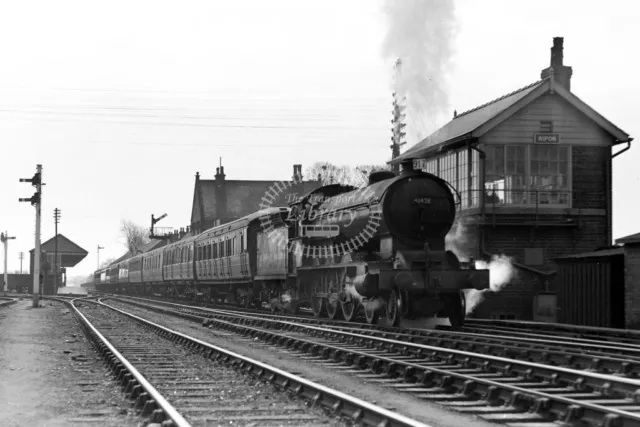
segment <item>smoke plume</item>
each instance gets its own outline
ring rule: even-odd
[[[401,102],[406,97],[406,113],[411,123],[405,122],[412,133],[417,133],[419,139],[423,139],[425,130],[424,119],[431,120],[448,109],[448,97],[446,91],[446,79],[451,67],[452,41],[455,34],[455,17],[453,0],[385,0],[383,10],[388,20],[388,32],[384,41],[382,53],[385,59],[400,60],[401,65],[394,78],[394,90],[397,100]]]

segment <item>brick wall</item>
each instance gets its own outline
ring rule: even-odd
[[[607,245],[607,220],[605,216],[587,216],[573,217],[578,224],[577,228],[552,226],[545,226],[543,221],[566,222],[567,215],[541,215],[541,224],[537,227],[522,224],[535,221],[535,215],[510,215],[495,218],[500,225],[478,225],[479,218],[465,217],[464,233],[457,233],[455,227],[448,237],[448,248],[467,256],[479,257],[482,231],[485,235],[485,250],[491,254],[512,256],[514,263],[525,264],[525,248],[543,248],[543,265],[529,266],[537,270],[552,271],[556,269],[555,258],[564,255],[591,251]],[[556,284],[553,275],[546,287],[542,277],[534,273],[517,268],[517,275],[498,293],[490,295],[476,308],[476,317],[489,317],[493,314],[512,314],[523,320],[533,320],[533,297],[540,292],[555,292]],[[640,289],[638,302],[640,306]]]
[[[572,172],[573,208],[607,209],[607,196],[610,191],[607,187],[607,164],[611,156],[611,147],[573,146],[572,151]]]
[[[627,328],[632,329],[640,329],[640,244],[625,244],[625,323]]]

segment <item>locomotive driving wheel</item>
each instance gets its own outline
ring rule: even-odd
[[[364,304],[365,317],[368,324],[372,324],[373,325],[378,323],[379,314],[377,308],[377,304],[374,303],[374,301],[370,301],[365,303]]]
[[[336,293],[330,293],[328,297],[325,300],[326,304],[326,308],[327,314],[330,319],[335,320],[342,318],[341,304],[338,297]]]
[[[401,296],[396,290],[392,290],[389,295],[387,299],[386,312],[386,318],[389,326],[399,326],[403,310],[403,306]]]
[[[342,312],[339,294],[342,290],[341,289],[341,285],[339,279],[339,274],[329,272],[328,275],[327,285],[328,291],[328,296],[325,301],[326,303],[326,308],[328,317],[333,320],[342,319]]]
[[[322,317],[326,307],[325,308],[324,298],[318,296],[314,293],[311,299],[310,305],[314,315],[314,317],[318,318]]]
[[[342,314],[345,320],[349,322],[354,321],[358,314],[360,304],[358,300],[346,290],[347,282],[346,284],[347,274],[346,269],[338,273],[338,277],[339,279],[338,284],[340,289],[343,289],[340,293],[340,301]]]
[[[341,301],[341,308],[344,319],[349,322],[354,321],[357,316],[358,308],[359,304],[357,300],[351,296],[345,295],[344,301]]]
[[[464,324],[465,317],[466,313],[466,300],[464,292],[461,291],[456,295],[449,298],[447,302],[447,315],[449,319],[451,325],[453,329],[460,329]]]

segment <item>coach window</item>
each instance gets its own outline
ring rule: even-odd
[[[224,243],[222,239],[221,239],[218,244],[219,246],[219,258],[225,257],[224,256]]]
[[[244,232],[241,232],[240,237],[240,252],[241,254],[244,253],[245,248],[244,245]]]

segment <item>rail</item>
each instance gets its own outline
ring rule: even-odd
[[[157,324],[99,301],[98,303],[152,328],[176,339],[189,343],[193,347],[199,348],[204,352],[214,353],[227,360],[234,360],[240,367],[249,366],[261,376],[268,377],[270,381],[279,383],[285,388],[293,390],[296,395],[302,395],[311,396],[313,402],[331,408],[334,412],[349,416],[353,422],[360,422],[365,425],[409,427],[430,427],[430,426],[354,397],[274,367],[184,334]]]
[[[446,349],[380,337],[376,337],[288,322],[276,322],[286,327],[280,332],[266,324],[273,322],[264,318],[239,314],[231,315],[209,311],[205,316],[150,306],[145,306],[150,310],[202,322],[204,326],[211,326],[258,338],[265,342],[308,353],[358,368],[362,368],[413,384],[416,389],[421,388],[433,389],[437,387],[456,391],[457,396],[477,396],[478,402],[503,402],[502,410],[510,413],[525,402],[530,414],[544,418],[541,413],[553,413],[561,415],[555,421],[568,423],[562,425],[590,425],[635,427],[640,426],[640,416],[633,411],[633,396],[637,395],[640,384],[637,380],[591,372],[582,369],[578,370],[452,349]],[[364,340],[377,342],[375,354],[360,349]],[[289,332],[303,332],[311,338],[292,337]],[[381,350],[401,354],[401,358],[382,355]],[[430,360],[428,367],[416,360],[426,357]],[[434,364],[431,358],[437,354],[443,364]],[[474,371],[470,373],[459,371],[459,366]],[[497,414],[495,420],[510,417],[504,414]],[[128,301],[122,301],[134,305],[146,305]],[[322,342],[312,338],[323,337]],[[341,347],[348,342],[349,348]]]
[[[578,333],[597,336],[632,339],[640,341],[640,330],[621,329],[601,327],[597,327],[559,323],[555,323],[528,321],[505,320],[491,319],[467,319],[468,326],[495,326],[509,328],[513,328],[535,330],[548,333],[557,332],[567,332]]]
[[[18,300],[17,298],[1,297],[0,298],[0,308],[9,306],[17,302]]]
[[[111,366],[119,364],[132,376],[136,383],[142,387],[149,396],[150,400],[165,414],[165,416],[173,421],[175,427],[189,427],[192,425],[178,413],[175,409],[145,378],[88,320],[75,306],[75,301],[90,301],[86,298],[77,298],[70,300],[51,298],[47,299],[57,300],[69,306],[89,339],[95,343],[97,348],[103,347],[110,356],[105,359],[111,359]]]

